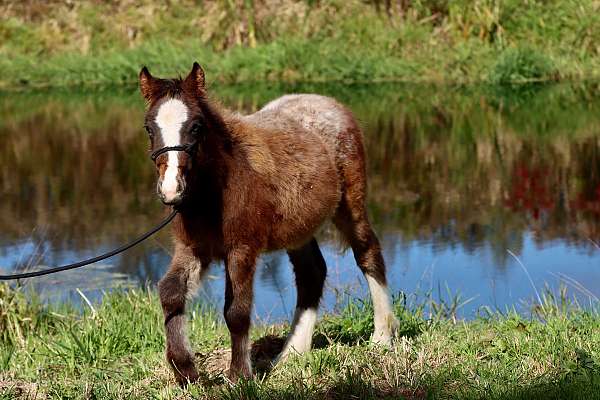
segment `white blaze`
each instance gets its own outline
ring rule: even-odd
[[[177,146],[180,145],[180,131],[183,124],[187,119],[188,115],[188,109],[182,101],[177,99],[169,99],[160,106],[156,116],[155,121],[160,129],[163,141],[165,147]],[[161,190],[167,201],[173,199],[177,193],[178,157],[178,152],[172,151],[167,153],[168,159],[167,164],[167,168],[164,174]]]

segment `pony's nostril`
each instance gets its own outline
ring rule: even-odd
[[[183,192],[176,192],[174,193],[160,193],[160,197],[162,202],[167,205],[177,205],[181,203],[183,198]]]

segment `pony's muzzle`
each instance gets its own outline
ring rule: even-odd
[[[171,175],[168,168],[163,177],[160,177],[157,184],[157,192],[162,202],[166,205],[177,205],[181,203],[183,199],[185,191],[185,181],[180,173],[173,174],[174,176]]]

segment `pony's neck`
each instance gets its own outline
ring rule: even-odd
[[[210,102],[206,101],[202,105],[202,110],[209,128],[210,132],[202,146],[202,153],[194,171],[194,179],[191,184],[188,201],[184,202],[181,208],[184,213],[189,214],[205,213],[213,215],[220,212],[223,192],[232,163],[233,157],[233,144],[232,135],[228,123],[233,115],[230,111],[213,106]]]

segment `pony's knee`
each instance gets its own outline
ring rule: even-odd
[[[253,279],[255,267],[256,252],[252,250],[247,246],[241,246],[231,251],[228,255],[226,265],[226,286],[224,315],[228,328],[232,334],[243,334],[248,331],[250,324],[250,318],[253,296]]]
[[[175,274],[167,274],[160,280],[158,284],[159,296],[163,310],[166,314],[177,309],[183,308],[185,304],[185,297],[186,287],[183,285],[179,276]]]
[[[174,292],[178,282],[175,276],[171,274],[168,274],[162,277],[158,283],[159,296],[161,300],[166,299],[171,296],[169,295]]]

